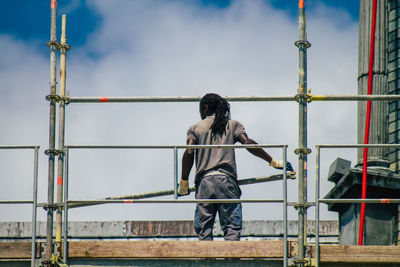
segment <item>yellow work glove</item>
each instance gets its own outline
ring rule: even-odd
[[[283,162],[282,160],[278,160],[272,159],[270,163],[269,164],[270,166],[280,170],[283,169]],[[295,175],[296,173],[293,168],[290,162],[286,162],[286,171],[290,173],[291,175]]]
[[[283,167],[283,161],[281,160],[272,159],[270,163],[268,164],[272,167],[278,169],[282,169]]]
[[[188,180],[179,179],[181,180],[180,181],[178,185],[178,189],[177,192],[178,196],[183,196],[188,195],[190,194],[189,189],[189,187]]]

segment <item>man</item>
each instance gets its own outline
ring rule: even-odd
[[[196,199],[240,199],[241,191],[237,183],[237,176],[234,149],[229,148],[213,148],[211,149],[186,149],[182,158],[182,174],[178,189],[178,194],[180,196],[189,194],[188,183],[188,178],[195,159],[196,159],[196,166],[195,185],[196,191],[195,195]],[[187,133],[187,145],[231,145],[239,142],[242,144],[258,144],[247,136],[245,129],[241,123],[230,119],[230,105],[225,99],[218,95],[213,93],[208,93],[200,100],[200,115],[202,120],[190,127]],[[216,215],[218,211],[221,227],[225,240],[240,240],[240,235],[242,227],[242,207],[240,203],[224,203],[220,204],[208,203],[199,203],[196,207],[194,224],[195,230],[199,237],[199,240],[213,240],[213,227]],[[282,161],[274,160],[263,148],[249,148],[248,151],[254,155],[268,162],[270,166],[277,168],[282,169],[283,165]],[[292,170],[290,163],[287,163],[288,172]]]

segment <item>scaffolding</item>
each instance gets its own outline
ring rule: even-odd
[[[34,166],[33,171],[33,193],[32,200],[0,200],[0,204],[8,204],[6,205],[14,204],[21,205],[32,204],[32,213],[31,246],[31,267],[36,267],[36,233],[37,211],[37,207],[39,206],[37,202],[38,186],[38,167],[39,161],[38,159],[40,146],[27,145],[23,146],[22,145],[6,146],[0,146],[0,150],[34,150],[33,161]]]
[[[226,96],[227,100],[233,102],[253,102],[286,101],[297,102],[299,106],[299,121],[298,148],[294,151],[298,156],[298,199],[296,203],[288,203],[287,198],[287,174],[285,165],[282,174],[282,182],[283,199],[236,199],[232,200],[222,199],[178,200],[176,189],[178,178],[178,150],[189,148],[197,149],[204,148],[231,148],[238,149],[260,147],[278,148],[282,149],[283,162],[287,160],[287,145],[272,145],[268,144],[254,145],[208,146],[199,145],[195,146],[176,145],[156,146],[120,146],[64,145],[65,123],[65,109],[67,104],[82,103],[133,103],[198,102],[202,98],[198,96],[121,97],[69,97],[66,93],[66,54],[70,48],[67,43],[66,32],[66,16],[62,15],[62,26],[61,43],[57,41],[56,35],[57,1],[51,0],[51,39],[48,43],[50,50],[50,94],[46,97],[50,104],[49,135],[49,148],[44,152],[49,156],[48,177],[48,203],[37,203],[37,163],[38,146],[22,147],[0,147],[2,149],[26,148],[35,150],[34,191],[33,201],[0,201],[0,204],[33,204],[32,225],[36,226],[36,207],[44,207],[47,211],[47,230],[45,260],[41,263],[51,267],[61,255],[55,255],[55,251],[61,248],[63,240],[63,261],[67,264],[68,248],[68,210],[73,207],[105,204],[178,203],[282,203],[283,209],[284,232],[283,241],[283,267],[292,264],[299,266],[305,266],[311,264],[320,265],[319,220],[320,203],[400,203],[400,199],[320,199],[320,149],[325,148],[354,148],[373,147],[400,148],[400,145],[377,144],[363,145],[354,145],[350,144],[334,145],[321,144],[316,146],[316,171],[315,202],[309,202],[307,195],[307,155],[311,153],[311,149],[307,145],[307,105],[313,101],[400,101],[400,95],[313,95],[307,91],[307,50],[311,45],[307,40],[304,0],[299,0],[299,40],[294,43],[299,48],[299,81],[297,94],[292,96]],[[141,199],[125,197],[96,200],[72,200],[68,199],[69,161],[69,152],[74,149],[168,149],[174,151],[174,190],[167,192],[174,195],[174,199],[160,199],[154,200],[144,199],[155,196],[144,195]],[[289,259],[287,229],[287,206],[294,206],[298,212],[297,256]],[[307,238],[307,208],[316,206],[315,219],[315,259],[306,258]],[[60,94],[56,93],[56,70],[57,50],[60,50]],[[36,251],[36,228],[32,233],[32,257],[31,264],[35,267]],[[59,132],[58,148],[55,147],[56,131],[56,106],[57,102],[59,106]],[[54,186],[55,160],[58,156],[57,198],[54,202]],[[56,228],[55,243],[53,239],[53,219],[54,211],[56,211]]]

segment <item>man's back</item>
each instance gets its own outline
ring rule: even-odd
[[[234,149],[228,148],[214,148],[212,149],[200,149],[196,150],[196,178],[195,182],[197,183],[201,177],[210,172],[220,172],[229,176],[235,179],[237,178],[236,166]],[[187,139],[194,139],[198,145],[231,145],[237,142],[237,137],[241,134],[246,132],[243,126],[240,122],[233,120],[229,120],[225,133],[221,135],[212,133],[210,128],[214,120],[214,116],[209,116],[190,127],[187,134]]]

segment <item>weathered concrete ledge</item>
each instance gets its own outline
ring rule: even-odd
[[[193,229],[193,221],[105,221],[99,222],[93,221],[83,222],[69,222],[68,229],[68,234],[70,238],[87,239],[109,239],[144,238],[195,238],[196,235]],[[252,221],[244,221],[242,236],[246,238],[256,237],[265,238],[281,238],[283,235],[283,221],[272,221],[254,220]],[[32,231],[32,224],[29,222],[0,222],[0,239],[30,239]],[[320,234],[321,238],[331,238],[333,243],[337,238],[338,234],[338,226],[337,221],[320,221]],[[288,236],[297,236],[298,225],[296,221],[288,221]],[[37,237],[46,237],[46,222],[38,222],[37,227]],[[307,232],[313,235],[315,231],[315,225],[314,221],[309,221]],[[218,223],[215,223],[214,236],[222,236],[221,231]]]

